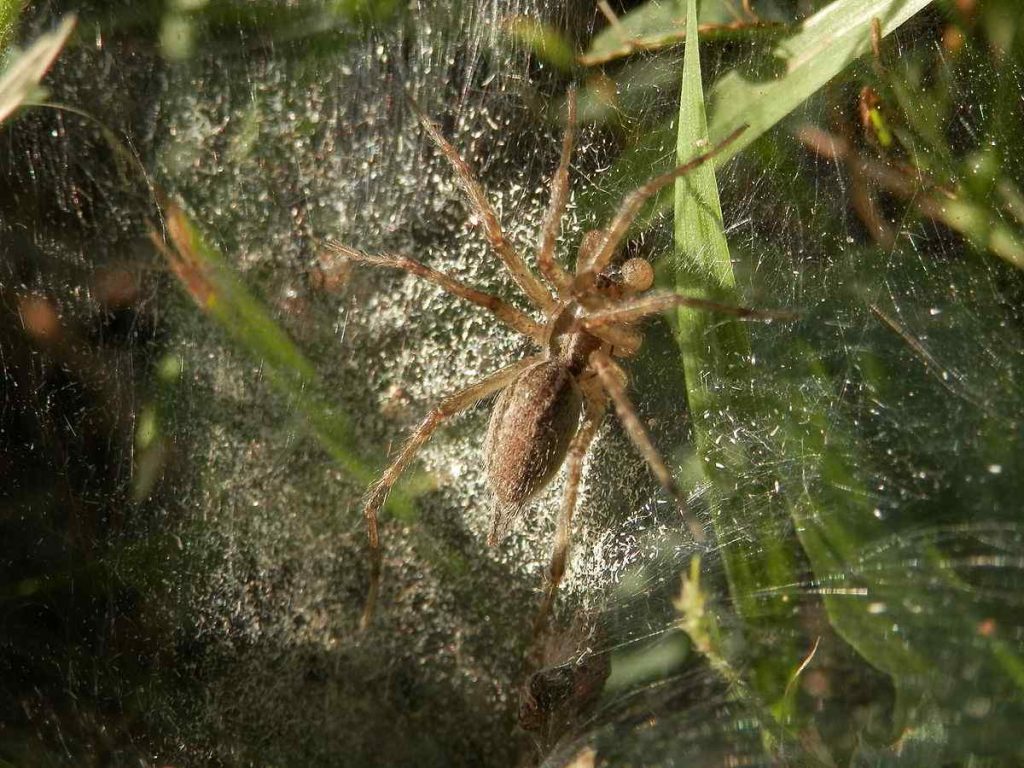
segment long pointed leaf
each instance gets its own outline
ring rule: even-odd
[[[773,52],[773,57],[785,68],[781,77],[757,81],[734,69],[716,82],[709,95],[712,106],[709,134],[712,140],[722,139],[742,124],[749,126],[743,136],[716,159],[716,164],[721,165],[770,129],[838,74],[849,64],[870,50],[873,20],[878,19],[883,36],[890,34],[931,3],[931,0],[837,0],[805,21],[800,32],[784,41]]]
[[[39,83],[62,49],[75,25],[74,15],[65,18],[55,30],[43,35],[15,59],[11,65],[0,75],[0,124],[27,100],[31,98]]]
[[[719,167],[776,125],[850,64],[870,49],[872,20],[878,18],[883,36],[888,35],[930,4],[932,0],[836,0],[803,23],[799,31],[776,46],[768,64],[764,64],[765,78],[758,81],[736,69],[726,73],[709,90],[710,114],[708,137],[713,142],[724,138],[741,125],[747,126],[742,136],[713,161]],[[674,120],[648,130],[642,140],[620,157],[604,177],[604,187],[625,191],[636,185],[638,167],[646,172],[665,170],[664,149],[665,137],[677,135]],[[653,206],[655,210],[663,210],[669,206],[669,198],[663,194]],[[596,218],[603,218],[607,212],[598,210]]]
[[[689,408],[694,428],[694,437],[712,516],[719,533],[724,489],[733,487],[748,462],[742,450],[727,452],[716,446],[713,422],[705,416],[719,407],[730,407],[730,402],[720,399],[710,387],[724,380],[750,379],[748,364],[750,345],[744,326],[734,319],[714,318],[707,312],[683,308],[677,312],[677,336],[683,359]],[[675,190],[675,238],[677,257],[676,286],[683,294],[736,303],[736,283],[724,227],[714,167],[710,162],[678,180]],[[764,631],[790,613],[786,605],[767,606],[754,598],[765,584],[789,583],[795,578],[790,551],[795,543],[775,538],[762,542],[736,541],[723,548],[722,555],[734,600],[748,622],[760,622]],[[687,0],[687,34],[677,140],[677,162],[683,163],[709,144],[696,29],[696,1]],[[755,686],[766,701],[773,702],[782,696],[788,672],[797,661],[797,650],[780,642],[770,659],[756,660]]]

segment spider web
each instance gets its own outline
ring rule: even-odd
[[[908,196],[878,192],[869,202],[889,237],[872,236],[850,168],[801,144],[807,127],[826,130],[870,152],[848,134],[859,88],[877,76],[863,61],[718,174],[725,224],[744,305],[795,310],[793,323],[751,323],[750,381],[733,406],[703,416],[721,451],[746,458],[724,487],[697,480],[682,365],[669,323],[652,321],[642,352],[629,365],[632,398],[702,521],[714,520],[714,544],[699,548],[614,419],[608,418],[586,463],[573,550],[539,687],[549,698],[540,729],[517,727],[530,633],[563,490],[561,474],[497,549],[485,546],[490,510],[481,454],[486,404],[451,422],[419,456],[432,481],[409,516],[382,518],[385,577],[378,618],[368,635],[355,630],[368,579],[361,482],[332,463],[267,372],[191,301],[147,245],[151,192],[119,168],[94,126],[70,115],[38,112],[5,127],[2,293],[11,323],[0,348],[15,487],[8,530],[21,553],[3,561],[9,582],[12,709],[4,749],[17,758],[37,736],[52,764],[96,754],[183,764],[585,765],[931,764],[972,754],[1010,756],[1020,699],[1021,571],[1021,273],[919,208],[923,185]],[[349,425],[350,448],[379,465],[439,398],[530,352],[530,346],[481,312],[408,275],[364,269],[324,277],[317,242],[330,236],[365,251],[404,253],[527,308],[468,217],[453,176],[405,103],[410,93],[479,172],[511,240],[532,259],[561,137],[554,115],[569,80],[509,32],[512,18],[540,19],[584,44],[605,21],[589,3],[423,3],[353,22],[318,5],[256,24],[228,3],[194,19],[171,10],[140,29],[87,7],[80,25],[97,44],[68,50],[53,73],[54,96],[128,132],[154,182],[175,196],[312,363]],[[917,146],[919,165],[966,188],[982,208],[1007,211],[1004,180],[1020,178],[1019,162],[997,152],[1019,134],[983,111],[1002,95],[1019,100],[1022,67],[1006,52],[998,84],[963,72],[991,70],[989,55],[969,46],[956,55],[939,43],[947,18],[935,11],[886,42],[886,67],[918,95],[940,81],[955,109],[940,148]],[[581,235],[674,154],[674,136],[649,150],[642,170],[622,175],[617,162],[675,113],[682,52],[669,49],[608,69],[622,108],[581,130],[560,253],[571,254]],[[697,553],[701,590],[715,619],[712,649],[701,652],[674,601]],[[671,285],[672,223],[663,215],[630,239],[625,251],[650,258]],[[729,39],[703,48],[705,80],[756,61],[755,44]],[[795,735],[772,708],[780,679],[795,707],[817,712]],[[56,342],[43,336],[26,297],[51,301],[64,329]],[[744,580],[728,553],[738,551],[771,568]],[[766,18],[797,19],[792,3],[756,5]],[[122,306],[109,282],[126,274],[133,289]],[[43,490],[55,466],[64,468],[67,490]]]

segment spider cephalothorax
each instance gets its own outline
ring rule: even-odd
[[[404,256],[366,254],[335,242],[329,248],[350,261],[408,271],[490,311],[497,319],[534,342],[537,353],[489,375],[441,401],[426,416],[379,479],[368,490],[364,507],[371,553],[371,583],[361,624],[370,622],[379,588],[381,561],[377,514],[398,477],[443,421],[500,391],[492,412],[484,449],[489,488],[495,499],[488,541],[495,544],[530,499],[547,484],[566,460],[568,476],[544,598],[535,626],[543,627],[564,571],[583,460],[610,401],[625,430],[664,488],[675,498],[695,539],[703,539],[703,528],[688,512],[672,476],[636,414],[626,392],[627,376],[613,358],[634,355],[643,338],[635,323],[672,307],[687,306],[746,316],[759,313],[652,289],[653,271],[648,261],[632,258],[620,266],[612,266],[614,253],[645,201],[675,179],[707,161],[738,135],[738,131],[716,146],[675,169],[655,177],[626,197],[607,227],[584,235],[572,275],[555,260],[555,247],[568,196],[568,173],[574,137],[575,97],[569,93],[567,126],[537,253],[537,265],[543,281],[527,265],[506,237],[485,193],[468,166],[433,123],[416,108],[424,129],[450,162],[493,250],[543,318],[539,321],[498,298]]]

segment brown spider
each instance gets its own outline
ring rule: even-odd
[[[704,540],[703,528],[690,513],[671,474],[640,421],[626,392],[627,376],[613,358],[630,356],[638,350],[643,337],[633,326],[635,322],[673,307],[686,306],[723,312],[738,316],[771,315],[660,291],[651,291],[654,270],[646,260],[634,257],[616,269],[610,267],[615,250],[646,200],[677,178],[712,158],[738,135],[738,131],[713,148],[678,167],[652,179],[625,197],[607,229],[587,232],[579,248],[575,275],[571,275],[555,260],[554,251],[567,201],[576,114],[575,94],[570,92],[560,163],[551,183],[551,198],[541,231],[536,263],[548,286],[537,277],[506,237],[485,192],[468,165],[430,119],[413,104],[425,131],[450,162],[471,208],[482,223],[486,238],[519,287],[544,316],[539,322],[500,299],[407,257],[389,254],[369,255],[332,241],[327,247],[349,261],[410,272],[492,313],[500,321],[533,341],[541,351],[491,374],[440,401],[421,422],[381,477],[369,488],[364,501],[371,560],[371,579],[361,625],[364,629],[371,621],[379,589],[382,557],[376,516],[394,483],[442,422],[500,391],[491,415],[484,451],[488,481],[495,503],[487,544],[496,545],[528,501],[545,487],[568,457],[568,477],[542,604],[534,628],[542,630],[565,570],[573,516],[584,457],[611,400],[623,427],[665,490],[675,498],[695,539]]]

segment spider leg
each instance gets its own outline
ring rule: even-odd
[[[591,354],[589,361],[614,405],[617,415],[628,435],[663,487],[675,500],[692,534],[697,541],[703,542],[706,538],[702,527],[690,511],[683,495],[657,449],[655,448],[634,409],[625,388],[626,374],[605,352],[598,350]]]
[[[444,273],[430,268],[411,258],[390,254],[370,255],[349,247],[337,241],[327,241],[324,246],[329,250],[352,262],[393,269],[408,272],[436,285],[454,295],[486,309],[508,326],[543,346],[545,342],[543,327],[509,304],[495,296],[478,290]]]
[[[740,317],[749,317],[763,319],[792,319],[794,314],[784,311],[760,310],[723,304],[703,299],[684,296],[669,292],[653,292],[642,296],[624,300],[611,307],[590,312],[580,322],[585,331],[591,332],[614,325],[634,322],[648,316],[676,307],[682,306]]]
[[[587,410],[585,420],[573,440],[567,456],[568,471],[563,504],[557,527],[543,600],[534,621],[534,638],[540,637],[547,624],[559,585],[564,575],[572,536],[572,521],[576,507],[579,483],[581,479],[583,463],[590,445],[607,410],[607,398],[597,378],[580,384],[586,398]]]
[[[573,149],[577,102],[575,89],[570,89],[568,96],[568,112],[559,165],[552,179],[550,204],[546,213],[541,233],[541,240],[538,252],[538,268],[542,274],[561,296],[566,294],[572,286],[572,279],[555,258],[554,251],[568,197],[569,183],[569,166]]]
[[[368,490],[364,500],[364,516],[366,520],[370,555],[370,584],[360,624],[361,629],[365,629],[371,622],[380,585],[382,559],[378,528],[377,514],[395,483],[414,457],[444,421],[506,386],[528,368],[541,360],[540,356],[534,356],[510,365],[443,399],[424,419],[407,440],[398,455],[379,478]]]
[[[604,242],[607,234],[604,230],[598,229],[593,229],[584,233],[578,251],[576,265],[576,274],[581,275],[585,273],[590,273],[594,258]]]
[[[723,140],[707,151],[696,156],[686,163],[653,178],[626,196],[608,227],[604,231],[604,238],[600,248],[596,249],[589,266],[577,272],[576,285],[579,289],[590,285],[596,275],[607,267],[619,243],[630,227],[646,201],[666,186],[713,158],[739,137],[747,126],[741,126]]]
[[[554,299],[546,287],[529,268],[505,236],[496,213],[489,201],[486,193],[468,164],[442,135],[437,125],[426,115],[410,97],[410,102],[426,132],[446,157],[454,171],[473,212],[480,218],[485,236],[493,249],[506,266],[514,280],[532,301],[544,311],[554,306]]]
[[[618,357],[629,357],[635,354],[643,344],[643,334],[639,331],[625,326],[612,324],[607,326],[599,325],[592,329],[587,328],[587,332],[599,338],[612,348],[612,354]]]

